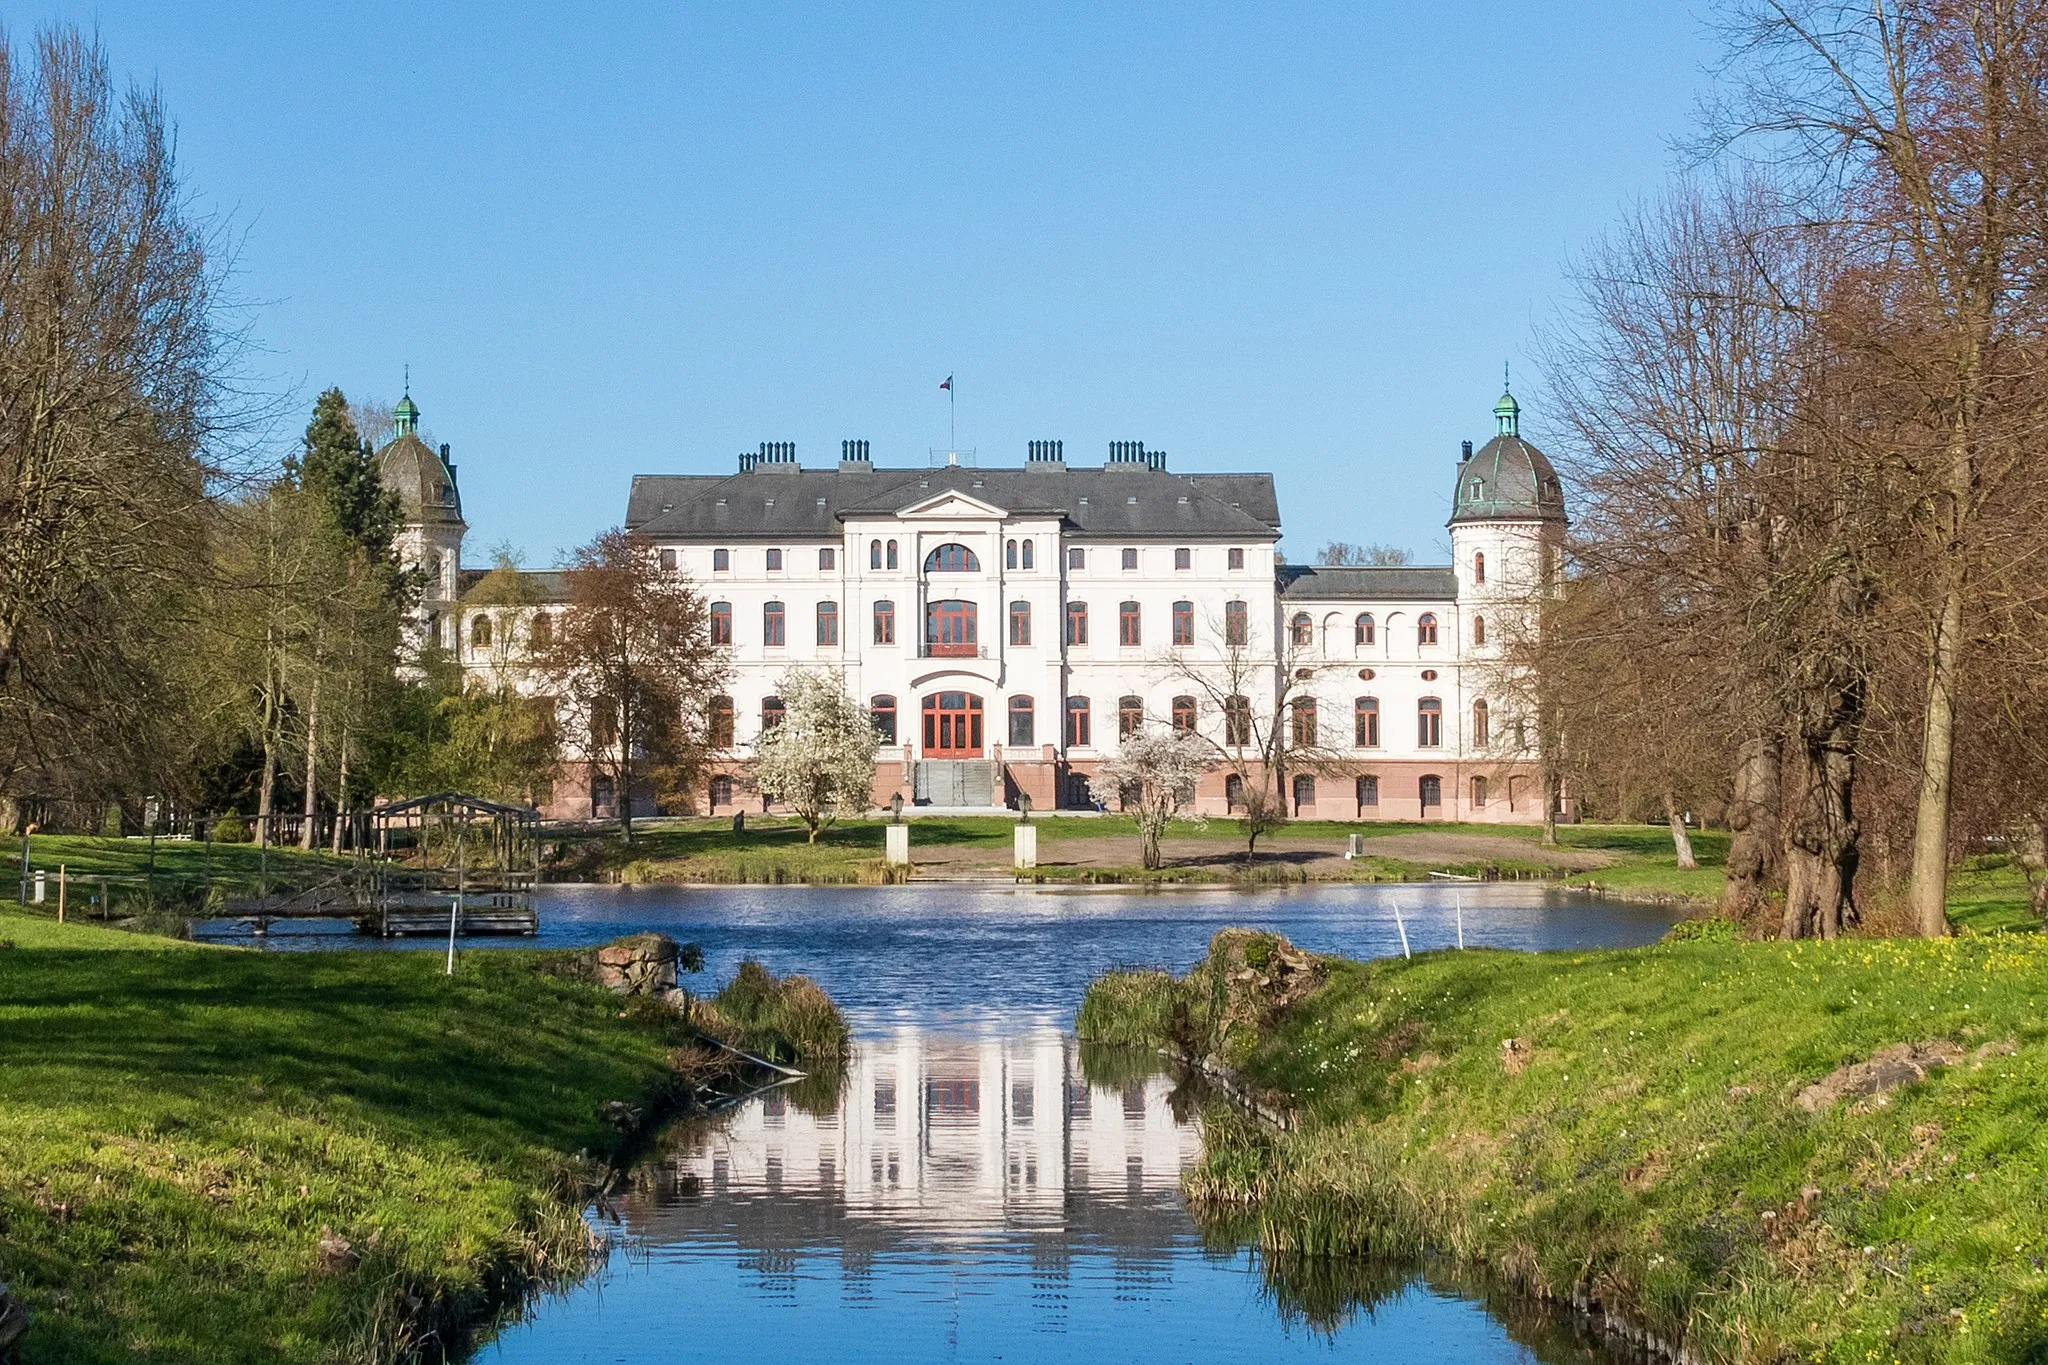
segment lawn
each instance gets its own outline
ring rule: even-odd
[[[464,955],[451,981],[434,953],[267,954],[200,947],[0,911],[0,999],[0,1275],[34,1314],[24,1358],[33,1362],[378,1360],[428,1329],[458,1341],[539,1278],[580,1268],[588,1251],[578,1210],[595,1162],[620,1151],[621,1136],[597,1117],[606,1099],[641,1104],[667,1083],[667,1048],[682,1037],[667,1011],[620,1011],[615,997],[553,971],[549,955],[518,950]],[[321,1269],[323,1228],[351,1242],[360,1265]]]
[[[1205,1160],[1185,1181],[1198,1210],[1277,1252],[1439,1252],[1517,1287],[1558,1298],[1592,1297],[1620,1316],[1711,1361],[2040,1361],[2048,1340],[2048,938],[1986,931],[1947,941],[1845,940],[1832,943],[1674,942],[1638,950],[1586,953],[1437,952],[1406,960],[1330,964],[1329,982],[1270,1026],[1211,1042],[1251,1087],[1293,1097],[1300,1128],[1285,1136],[1214,1114]],[[1158,1034],[1177,991],[1199,1040],[1219,988],[1201,976],[1190,990],[1152,974],[1092,989],[1083,1024],[1100,1037]],[[1814,1114],[1793,1102],[1806,1085],[1893,1044],[1950,1043],[1954,1063],[1884,1097],[1847,1099]]]

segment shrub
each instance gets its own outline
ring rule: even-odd
[[[210,838],[216,843],[246,843],[251,841],[252,833],[249,824],[238,816],[232,815],[223,815],[215,820],[210,830]]]
[[[1178,985],[1168,972],[1153,969],[1111,971],[1090,982],[1076,1016],[1075,1034],[1085,1042],[1162,1048],[1169,1040]]]
[[[1731,942],[1737,937],[1737,926],[1734,921],[1716,916],[1711,916],[1678,921],[1664,936],[1666,942]]]
[[[739,1047],[778,1062],[832,1063],[844,1057],[851,1037],[843,1017],[822,988],[809,978],[799,975],[778,978],[755,959],[745,959],[734,976],[695,1016],[699,1025]]]

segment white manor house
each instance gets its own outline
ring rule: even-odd
[[[1541,785],[1523,726],[1499,695],[1501,630],[1549,571],[1567,516],[1552,464],[1519,434],[1519,403],[1505,392],[1494,410],[1497,434],[1476,452],[1468,441],[1454,470],[1450,566],[1334,567],[1279,563],[1280,511],[1272,474],[1170,472],[1164,452],[1114,441],[1102,466],[1068,464],[1061,441],[1031,441],[1022,467],[988,467],[942,452],[926,467],[877,467],[865,441],[846,441],[834,465],[804,468],[792,443],[764,443],[727,474],[641,475],[633,479],[623,523],[709,601],[714,640],[730,649],[730,692],[711,701],[714,736],[725,745],[696,809],[716,813],[765,808],[748,772],[753,740],[780,717],[779,682],[792,668],[832,670],[871,710],[881,741],[873,801],[947,807],[1090,807],[1088,777],[1136,726],[1190,726],[1226,745],[1277,720],[1288,728],[1287,806],[1301,818],[1515,822],[1541,820]],[[378,453],[383,476],[407,508],[401,554],[426,572],[418,634],[482,673],[563,599],[560,574],[529,574],[540,607],[510,608],[465,600],[484,572],[459,567],[465,526],[450,448],[426,445],[409,395],[396,409],[398,436]],[[618,794],[571,757],[547,812],[560,819],[615,815]],[[1196,812],[1225,816],[1240,798],[1237,777],[1221,764],[1197,786]]]

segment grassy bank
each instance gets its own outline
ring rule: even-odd
[[[1200,1211],[1280,1252],[1442,1253],[1533,1293],[1586,1299],[1709,1361],[2037,1361],[2048,1351],[2048,939],[1986,934],[1952,941],[1676,942],[1640,950],[1574,954],[1436,953],[1409,960],[1326,964],[1327,980],[1275,1018],[1231,1002],[1210,973],[1175,983],[1154,974],[1093,987],[1081,1023],[1098,1036],[1131,1042],[1170,1020],[1254,1090],[1293,1098],[1300,1126],[1284,1135],[1223,1115],[1185,1188]],[[1896,1043],[1952,1043],[1955,1063],[1883,1097],[1848,1098],[1811,1114],[1794,1101],[1805,1086]]]
[[[633,1007],[563,972],[563,957],[515,950],[466,954],[451,981],[433,953],[270,954],[203,948],[0,911],[0,1007],[0,1275],[35,1315],[23,1358],[34,1362],[378,1361],[430,1332],[456,1342],[535,1281],[576,1267],[589,1250],[578,1213],[586,1179],[625,1142],[597,1111],[609,1099],[641,1106],[668,1082],[667,1050],[684,1037],[672,1011]],[[350,1243],[351,1255],[321,1255],[323,1228]]]

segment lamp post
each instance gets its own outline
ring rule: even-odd
[[[892,795],[890,802],[891,818],[891,823],[900,823],[902,818],[902,811],[904,802],[902,793],[898,791]]]

